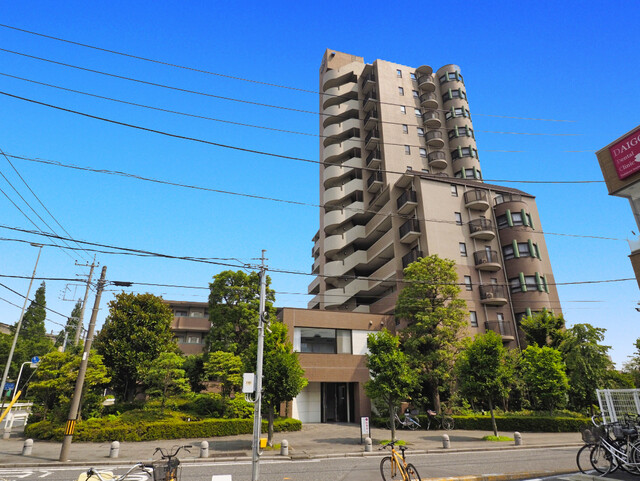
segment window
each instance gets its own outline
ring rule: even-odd
[[[457,126],[453,129],[448,131],[448,135],[449,139],[451,139],[465,136],[474,138],[474,135],[473,130],[466,126],[462,127]]]
[[[457,117],[461,117],[470,118],[470,114],[468,110],[463,108],[452,108],[452,109],[446,112],[445,116],[446,120]]]
[[[458,225],[462,225],[462,217],[460,212],[455,212],[455,216],[456,224]]]
[[[478,157],[476,149],[469,147],[459,147],[455,150],[451,151],[451,156],[453,160],[466,157],[476,158]]]
[[[419,98],[419,92],[415,90],[413,90],[412,93],[414,98]]]
[[[406,107],[404,106],[400,106],[400,110],[402,114],[406,114]]]
[[[451,195],[455,197],[458,197],[457,185],[451,184]]]
[[[408,125],[403,123],[402,128],[404,134],[408,134]]]
[[[404,91],[403,87],[398,87],[398,92],[400,96],[404,96]]]
[[[178,317],[187,317],[187,311],[177,310],[175,312],[175,316]]]
[[[424,137],[424,129],[419,127],[417,129],[418,136],[423,137]]]
[[[415,80],[413,81],[417,80],[416,74],[414,73],[410,73],[410,76],[411,80]]]
[[[398,78],[402,78],[402,71],[399,69],[397,69],[397,76]]]
[[[469,311],[470,319],[470,323],[471,327],[478,327],[478,323],[477,314],[475,311]]]
[[[481,179],[481,174],[479,170],[471,168],[467,168],[460,171],[457,171],[454,175],[454,177],[459,178],[474,179]]]
[[[408,155],[411,154],[411,147],[409,145],[405,145],[404,147],[405,153],[406,154]]]
[[[426,158],[427,156],[427,152],[425,148],[419,148],[419,151],[420,157]]]
[[[450,81],[456,80],[463,81],[463,76],[457,71],[453,71],[455,72],[448,72],[444,74],[439,77],[440,84]]]
[[[449,89],[442,97],[444,102],[457,98],[466,99],[466,92],[461,89],[454,89],[456,90]]]
[[[201,337],[198,335],[195,335],[191,336],[187,336],[186,343],[189,344],[200,344],[201,342]]]
[[[307,353],[344,354],[352,354],[351,337],[351,330],[319,328],[295,328],[294,335],[294,346],[296,343],[296,338],[299,332],[300,340],[300,352]]]
[[[513,247],[513,245],[508,245],[503,247],[503,255],[505,260],[513,259],[515,257]]]
[[[472,281],[471,276],[466,276],[465,274],[464,279],[465,287],[467,291],[472,291],[473,289]]]
[[[414,108],[415,115],[417,118],[421,118],[422,117],[422,113],[421,110],[416,108],[415,110]]]
[[[466,243],[462,242],[458,244],[460,245],[459,246],[460,254],[462,257],[466,257],[467,255]]]
[[[545,287],[546,283],[546,279],[542,276],[538,274],[534,276],[523,276],[522,274],[518,277],[509,279],[510,292],[517,292],[540,291],[546,290]]]

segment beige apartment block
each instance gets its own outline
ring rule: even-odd
[[[205,343],[205,338],[211,327],[208,310],[209,304],[207,302],[174,301],[168,300],[164,301],[170,308],[174,314],[174,318],[171,325],[171,330],[180,350],[186,355],[199,354],[204,351]]]
[[[517,323],[523,316],[545,309],[561,312],[553,274],[534,196],[515,189],[484,183],[464,80],[460,67],[449,63],[435,71],[427,64],[416,68],[381,60],[366,65],[363,58],[327,49],[320,70],[320,204],[320,227],[313,239],[313,273],[317,275],[307,290],[313,296],[308,309],[384,314],[392,314],[405,267],[419,257],[434,254],[455,260],[463,297],[468,305],[470,334],[492,330],[501,334],[505,343],[511,347],[520,345]]]

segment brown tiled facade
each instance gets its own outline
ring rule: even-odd
[[[171,329],[178,345],[181,350],[185,355],[198,354],[203,352],[205,344],[205,338],[211,327],[208,315],[208,302],[172,301],[164,301],[172,309],[174,316],[173,321],[171,325]]]

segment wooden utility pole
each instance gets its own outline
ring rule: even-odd
[[[100,278],[97,285],[96,296],[92,313],[85,342],[80,366],[66,426],[65,428],[64,437],[60,453],[59,461],[68,461],[68,454],[70,447],[77,420],[80,402],[85,377],[86,373],[91,345],[102,292],[104,288],[107,267],[103,266]]]
[[[76,330],[74,340],[74,346],[77,346],[79,342],[80,336],[83,326],[83,320],[84,316],[85,308],[87,302],[90,289],[90,285],[95,265],[95,255],[94,259],[90,267],[90,272],[88,276],[85,294],[84,297],[79,318],[77,322]]]

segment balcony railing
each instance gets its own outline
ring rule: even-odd
[[[430,152],[428,155],[428,161],[431,162],[437,160],[446,160],[446,154],[442,151],[433,151],[435,152]]]
[[[507,298],[506,294],[506,290],[504,286],[488,284],[489,285],[480,285],[479,288],[480,298],[483,300],[499,298],[500,299],[505,299]]]
[[[464,193],[464,197],[465,205],[472,202],[483,201],[487,202],[488,200],[487,192],[483,190],[478,189],[474,189]]]
[[[367,135],[365,139],[365,145],[373,138],[380,138],[380,135],[378,130],[376,129],[372,129]]]
[[[412,190],[410,190],[403,192],[403,193],[397,200],[397,208],[400,209],[408,202],[417,203],[417,192]]]
[[[376,109],[374,109],[368,113],[365,117],[364,122],[365,127],[366,125],[369,121],[370,120],[375,120],[377,121],[379,117],[378,118],[378,113]]]
[[[417,261],[417,259],[423,257],[423,252],[420,250],[414,249],[402,257],[402,263],[403,269],[413,262]]]
[[[485,330],[493,331],[499,334],[504,337],[514,337],[513,330],[511,325],[505,321],[486,321],[485,324]]]
[[[481,219],[475,219],[469,222],[469,229],[470,235],[480,231],[493,231],[494,227],[492,221],[489,219],[479,218]]]
[[[363,78],[362,81],[361,85],[363,86],[368,82],[375,82],[377,81],[375,73],[371,72],[373,73],[371,73]]]
[[[474,252],[474,257],[475,265],[478,265],[488,263],[500,263],[500,259],[497,252],[493,250],[482,250]]]
[[[375,182],[383,182],[383,179],[382,172],[374,172],[367,180],[367,187],[369,188]]]
[[[426,137],[427,143],[432,140],[438,140],[442,141],[443,137],[443,133],[440,131],[431,131],[427,132]]]
[[[421,233],[419,223],[417,219],[410,219],[402,225],[399,229],[400,238],[402,238],[411,232]]]
[[[512,202],[523,202],[523,200],[522,195],[518,194],[514,194],[504,193],[503,194],[499,194],[495,197],[494,201],[495,205],[498,205],[503,203]]]
[[[364,105],[371,100],[373,101],[377,101],[378,98],[377,93],[376,91],[372,91],[364,97],[363,104]]]
[[[428,101],[432,101],[436,103],[437,105],[438,100],[436,95],[433,93],[424,93],[419,96],[420,103],[424,103]]]
[[[369,166],[374,159],[377,160],[381,160],[381,150],[377,149],[369,153],[369,154],[366,159],[366,165]]]

